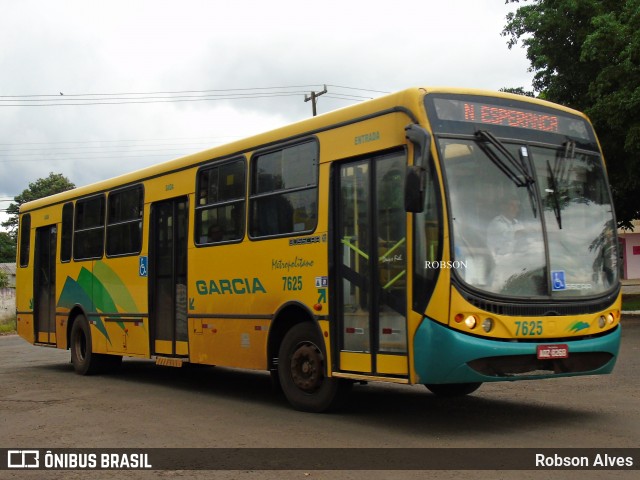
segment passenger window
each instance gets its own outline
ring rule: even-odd
[[[109,193],[108,206],[106,241],[106,256],[136,255],[140,253],[142,245],[143,194],[143,189],[141,185],[132,188]]]
[[[74,260],[84,260],[102,258],[104,246],[105,197],[102,195],[90,198],[78,200],[76,204],[75,219],[73,256]]]
[[[317,221],[318,148],[316,142],[312,141],[257,155],[252,162],[252,187],[250,203],[250,235],[254,238],[279,235],[309,233],[315,229]]]
[[[196,234],[195,242],[199,245],[204,245],[225,242],[239,241],[243,238],[245,226],[245,212],[246,168],[244,159],[238,159],[211,167],[206,167],[198,172],[197,190],[198,194],[196,209]]]

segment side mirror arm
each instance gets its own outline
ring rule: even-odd
[[[408,167],[406,176],[405,187],[405,211],[415,213],[423,212],[426,193],[426,167],[430,150],[431,142],[431,136],[428,131],[419,125],[415,124],[411,124],[404,128],[406,137],[414,146],[414,152],[413,165]]]

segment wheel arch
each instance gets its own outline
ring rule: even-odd
[[[84,308],[79,304],[74,305],[69,313],[68,317],[66,333],[67,349],[70,349],[71,343],[71,333],[73,325],[79,316],[84,316],[88,322],[88,317]]]
[[[322,331],[315,316],[308,307],[301,303],[296,301],[292,301],[286,303],[280,307],[274,316],[269,330],[269,334],[267,346],[267,360],[268,370],[272,372],[277,372],[279,349],[282,342],[287,332],[294,326],[301,323],[308,322],[315,325],[321,338],[324,338]]]

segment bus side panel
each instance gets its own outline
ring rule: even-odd
[[[148,356],[148,322],[146,318],[146,280],[138,276],[138,256],[129,256],[116,259],[65,263],[60,265],[58,278],[59,282],[58,310],[60,318],[57,328],[65,332],[65,347],[68,329],[69,311],[78,307],[84,312],[91,326],[92,334],[93,351],[97,353],[118,353],[128,355],[141,355]],[[62,340],[57,344],[62,349]]]
[[[270,321],[258,319],[233,319],[214,317],[194,318],[190,320],[190,362],[212,365],[222,365],[232,367],[266,370],[266,347],[267,337]]]
[[[111,341],[106,344],[106,352],[135,356],[149,356],[149,337],[148,320],[145,316],[147,311],[147,285],[146,278],[139,273],[139,256],[127,256],[119,258],[112,258],[106,261],[101,260],[94,263],[93,276],[93,297],[96,310],[109,315],[101,316],[108,337]]]
[[[309,236],[283,238],[237,244],[197,248],[191,251],[190,272],[190,341],[192,361],[245,368],[267,369],[267,350],[268,330],[274,314],[284,305],[291,302],[303,305],[311,313],[315,304],[320,303],[326,308],[326,296],[316,284],[316,280],[327,276],[327,234],[317,231]]]

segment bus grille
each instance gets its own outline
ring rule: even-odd
[[[610,307],[617,297],[618,292],[608,296],[603,299],[598,299],[594,301],[585,301],[566,303],[555,303],[547,301],[544,303],[520,303],[499,301],[480,298],[478,296],[459,290],[463,297],[470,303],[476,307],[487,312],[497,315],[522,316],[558,316],[588,314],[600,312]]]
[[[482,358],[468,362],[469,367],[485,376],[505,378],[512,377],[556,374],[581,373],[596,370],[607,364],[614,357],[608,352],[591,352],[589,353],[572,353],[568,359],[540,360],[534,355],[522,355],[491,357]]]

